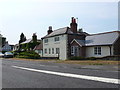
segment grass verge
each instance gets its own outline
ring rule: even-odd
[[[75,61],[69,60],[52,60],[54,59],[50,60],[38,59],[29,59],[15,58],[10,58],[13,60],[21,60],[34,61],[48,62],[60,63],[73,64],[87,65],[120,65],[120,61],[106,60],[86,60],[82,61],[74,60]]]

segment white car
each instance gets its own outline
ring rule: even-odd
[[[4,55],[1,51],[0,54],[0,58],[4,57]]]
[[[7,58],[12,58],[13,57],[13,53],[9,52],[5,52],[4,57]]]

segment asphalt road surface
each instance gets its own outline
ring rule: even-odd
[[[65,64],[49,62],[32,61],[16,60],[11,60],[3,59],[2,62],[2,88],[118,88],[119,84],[118,77],[118,71],[114,70],[102,70],[96,69],[82,68],[81,69],[79,65]]]

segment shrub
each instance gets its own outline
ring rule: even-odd
[[[40,55],[33,51],[23,51],[25,52],[20,52],[19,55],[15,56],[18,58],[22,58],[33,59],[39,59],[40,57]]]
[[[86,58],[86,60],[96,60],[96,58],[94,57],[90,57]]]
[[[68,58],[71,60],[96,60],[96,58],[94,57],[86,57],[88,58],[82,57],[77,57],[76,56]]]
[[[73,60],[85,60],[85,58],[83,57],[79,57],[73,56],[75,57],[71,57],[68,59]]]

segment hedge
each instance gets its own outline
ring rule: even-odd
[[[21,58],[32,59],[39,59],[40,57],[41,56],[37,53],[33,51],[23,51],[25,52],[20,52],[19,55],[16,55],[17,58]]]

